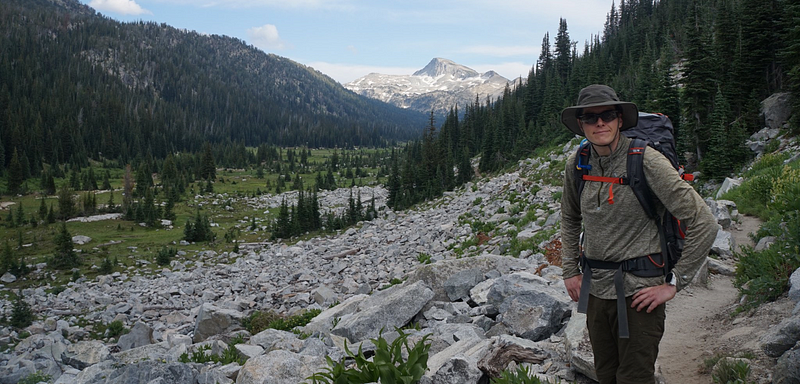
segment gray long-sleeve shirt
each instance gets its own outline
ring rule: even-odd
[[[656,223],[647,216],[629,186],[589,181],[585,182],[582,197],[578,195],[574,180],[575,152],[567,159],[562,200],[562,263],[564,279],[578,275],[579,235],[584,229],[584,251],[590,259],[617,262],[659,252],[661,251],[660,237]],[[664,206],[677,218],[688,225],[682,257],[673,270],[677,281],[677,290],[681,290],[694,276],[700,268],[714,241],[718,227],[707,205],[691,186],[683,180],[667,159],[655,149],[649,147],[644,153],[643,168],[647,183],[657,199],[658,212],[663,214]],[[600,156],[593,149],[589,161],[591,166],[590,175],[616,177],[626,176],[627,154],[631,139],[622,136],[615,150],[608,156]],[[614,270],[594,270],[590,294],[603,299],[616,299],[613,281]],[[625,272],[624,281],[626,298],[642,288],[664,284],[664,276],[645,278]],[[609,203],[609,188],[613,191],[613,204]]]

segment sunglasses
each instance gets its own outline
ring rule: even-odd
[[[608,123],[616,119],[619,115],[618,111],[614,110],[608,110],[598,114],[590,113],[580,115],[578,118],[582,123],[587,124],[594,124],[598,122],[598,118],[604,120],[602,121]]]

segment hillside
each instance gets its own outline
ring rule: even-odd
[[[8,163],[15,149],[25,156],[34,170],[43,162],[50,164],[75,162],[84,163],[87,157],[125,160],[132,157],[150,155],[159,158],[176,151],[197,150],[205,142],[240,142],[250,146],[264,145],[328,147],[352,145],[381,145],[392,140],[405,140],[418,134],[425,122],[424,115],[390,106],[348,91],[328,77],[310,68],[282,57],[265,53],[235,38],[201,34],[154,23],[120,23],[95,13],[75,0],[10,0],[0,2],[0,84],[0,133],[4,150],[4,165]]]
[[[50,270],[37,264],[29,277],[44,284],[21,291],[38,317],[22,334],[12,327],[0,328],[0,342],[15,345],[0,356],[0,376],[11,382],[30,376],[33,369],[63,383],[146,382],[153,380],[178,383],[200,382],[296,384],[327,366],[325,356],[338,360],[344,356],[345,339],[350,350],[363,341],[367,356],[379,348],[366,341],[403,326],[413,344],[429,333],[430,353],[423,383],[482,383],[515,360],[543,379],[591,384],[591,358],[580,348],[589,342],[560,279],[558,230],[560,189],[552,175],[578,145],[576,140],[537,158],[524,159],[510,172],[484,177],[439,199],[400,213],[385,207],[387,190],[380,186],[357,188],[360,194],[375,196],[382,217],[331,236],[306,238],[290,243],[267,241],[242,245],[239,251],[214,252],[180,243],[180,252],[168,266],[155,270],[131,267],[91,279],[80,278],[64,286],[53,286]],[[725,207],[715,215],[723,228],[708,260],[710,288],[702,287],[702,277],[675,299],[668,332],[669,348],[696,358],[664,360],[674,365],[662,367],[669,384],[711,382],[709,373],[693,374],[705,357],[750,355],[756,382],[765,383],[778,374],[776,358],[766,353],[778,343],[764,338],[784,328],[776,322],[790,310],[785,297],[750,314],[740,313],[731,318],[733,295],[728,275],[736,262],[732,255],[731,232],[737,231],[736,207],[728,202],[708,199],[708,207]],[[301,315],[307,309],[321,312],[307,324],[293,329],[258,328],[254,323],[258,312],[278,316]],[[258,212],[297,196],[295,191],[277,195],[236,198]],[[216,195],[194,196],[192,204],[206,206],[215,218],[226,214]],[[349,190],[341,189],[320,194],[328,207],[345,205]],[[779,145],[785,156],[798,158],[798,140],[781,136]],[[120,257],[139,265],[149,264],[150,256],[133,250]],[[233,354],[239,360],[220,364],[197,357],[202,352],[222,358]],[[97,246],[92,238],[77,247],[86,250]],[[0,304],[6,310],[15,304],[3,297]],[[717,186],[701,186],[706,194],[713,194]],[[514,358],[496,358],[512,350]],[[687,310],[691,317],[678,315]]]

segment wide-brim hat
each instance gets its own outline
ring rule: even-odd
[[[579,93],[578,101],[576,106],[565,108],[561,114],[561,121],[565,126],[577,135],[584,136],[578,121],[578,116],[584,108],[603,106],[618,106],[622,111],[623,124],[620,131],[636,126],[638,122],[638,108],[634,103],[621,101],[613,89],[605,85],[595,84],[583,88]]]

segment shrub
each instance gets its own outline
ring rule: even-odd
[[[106,333],[109,338],[114,338],[123,334],[127,334],[130,330],[126,329],[121,321],[117,320],[118,321],[113,321],[109,323],[106,329]]]
[[[746,248],[736,255],[739,259],[734,283],[746,299],[740,310],[750,309],[764,302],[774,300],[788,289],[788,279],[792,272],[800,267],[800,195],[800,169],[787,165],[758,168],[759,177],[770,177],[768,197],[763,203],[765,211],[769,213],[769,219],[758,232],[759,236],[776,236],[776,242],[769,248],[759,252]],[[758,189],[766,189],[764,185]],[[748,196],[745,192],[741,196]]]
[[[47,382],[49,383],[53,376],[50,375],[37,371],[30,374],[19,380],[17,384],[37,384],[43,382]]]
[[[177,254],[177,250],[173,248],[164,247],[156,254],[156,262],[160,265],[164,266],[165,265],[169,265],[171,261]]]
[[[111,261],[108,256],[106,256],[98,270],[98,273],[102,275],[106,275],[112,273],[113,271],[113,265]]]
[[[747,384],[746,380],[750,373],[750,367],[748,363],[740,360],[735,360],[724,358],[719,361],[715,370],[712,374],[713,383],[728,384]]]
[[[296,327],[301,327],[306,325],[315,317],[322,312],[318,309],[311,309],[300,314],[287,318],[271,311],[264,312],[256,311],[243,320],[243,325],[247,331],[254,335],[264,330],[269,328],[287,331],[291,331]]]
[[[345,343],[346,355],[355,360],[355,367],[346,368],[344,358],[336,363],[330,357],[326,357],[329,367],[323,372],[319,372],[307,378],[313,384],[335,384],[339,383],[360,384],[379,382],[385,384],[412,384],[417,383],[428,368],[427,364],[431,345],[428,341],[430,334],[426,335],[409,349],[408,335],[400,329],[395,328],[399,335],[390,345],[382,336],[382,331],[377,339],[371,339],[376,349],[372,361],[368,360],[363,353],[361,344],[357,353],[352,353]],[[404,360],[403,355],[403,347],[408,353],[408,358]]]
[[[21,289],[17,292],[17,296],[12,307],[12,312],[10,320],[11,325],[18,328],[24,328],[32,324],[34,317],[34,315],[29,304],[24,299]]]

